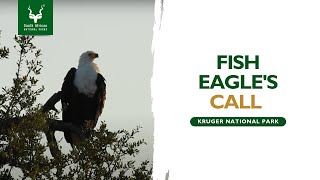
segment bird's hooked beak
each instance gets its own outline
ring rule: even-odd
[[[99,57],[100,56],[96,53],[90,53],[89,56],[92,60],[92,61]]]

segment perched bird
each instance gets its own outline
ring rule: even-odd
[[[98,54],[92,51],[87,51],[80,56],[78,68],[71,68],[64,79],[62,87],[62,96],[61,100],[62,104],[62,118],[64,122],[71,122],[75,126],[79,127],[87,135],[96,126],[98,119],[102,112],[104,107],[106,96],[106,87],[105,78],[101,75],[98,67],[94,60],[99,57]],[[65,132],[64,134],[66,141],[72,145],[79,143],[81,139],[77,134],[70,132]]]

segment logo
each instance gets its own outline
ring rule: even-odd
[[[21,35],[53,35],[53,0],[18,0],[18,34]]]
[[[42,5],[40,11],[39,9],[39,14],[35,15],[33,14],[31,8],[30,10],[30,6],[28,7],[29,13],[29,18],[34,20],[34,23],[37,23],[38,19],[42,19],[42,11],[45,5]]]

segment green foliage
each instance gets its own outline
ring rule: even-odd
[[[45,126],[43,116],[39,115],[34,115],[31,117],[24,117],[22,123],[8,131],[8,137],[7,141],[9,143],[4,152],[6,152],[6,156],[8,157],[8,164],[15,167],[19,167],[22,171],[25,177],[29,177],[33,178],[38,177],[42,175],[49,170],[49,166],[50,160],[43,154],[46,150],[46,145],[40,142],[43,137],[41,131]]]
[[[48,132],[47,118],[57,118],[55,113],[44,114],[40,111],[41,105],[36,103],[37,97],[43,92],[44,87],[38,87],[38,81],[37,77],[41,72],[42,65],[39,59],[41,52],[32,42],[34,36],[15,36],[16,47],[14,46],[19,55],[17,62],[17,70],[11,87],[3,87],[0,93],[0,127],[4,127],[6,120],[14,118],[19,118],[19,123],[9,127],[0,129],[0,179],[88,179],[133,179],[146,180],[151,179],[152,169],[149,161],[144,161],[139,166],[133,158],[140,153],[139,147],[145,144],[144,140],[135,140],[135,135],[139,132],[140,126],[130,132],[126,130],[121,130],[114,132],[108,130],[106,124],[102,124],[96,131],[92,132],[89,138],[73,148],[73,150],[66,154],[61,154],[57,159],[49,155],[49,146],[46,140],[44,132]],[[9,54],[3,47],[0,51],[0,57],[8,58]],[[13,171],[22,170],[19,175],[13,175]]]
[[[133,141],[135,134],[139,132],[140,126],[130,132],[124,130],[120,130],[116,132],[110,132],[107,128],[105,124],[102,124],[96,132],[86,141],[79,146],[75,147],[68,156],[68,159],[73,160],[69,163],[73,164],[69,168],[70,173],[65,177],[68,179],[78,178],[83,179],[115,179],[137,179],[142,180],[147,179],[151,179],[151,170],[146,168],[148,161],[142,162],[141,166],[137,168],[134,160],[125,160],[129,157],[135,157],[139,152],[138,146],[145,144],[144,140]]]
[[[21,122],[20,124],[9,129],[2,129],[0,136],[1,144],[0,148],[1,166],[6,165],[11,167],[5,171],[7,171],[6,176],[10,176],[11,169],[18,168],[22,170],[24,177],[29,177],[33,178],[41,176],[46,168],[48,170],[49,159],[44,154],[47,148],[45,144],[39,142],[43,139],[43,135],[42,131],[47,128],[45,122],[45,117],[43,114],[39,113],[40,105],[36,103],[36,98],[44,89],[45,87],[37,88],[37,82],[36,78],[40,73],[42,66],[39,57],[41,55],[41,51],[34,46],[31,41],[35,38],[31,36],[15,36],[14,39],[17,44],[14,48],[15,48],[19,55],[17,63],[17,71],[13,79],[13,84],[10,88],[3,87],[0,96],[0,119],[2,119],[1,124],[7,119],[17,117],[21,117]]]
[[[41,50],[36,48],[31,41],[35,38],[32,36],[15,36],[14,39],[17,44],[15,48],[19,54],[17,65],[17,71],[13,80],[13,86],[9,88],[5,87],[2,88],[3,91],[0,95],[0,118],[5,119],[12,117],[19,117],[26,114],[34,109],[34,105],[36,101],[36,97],[44,90],[44,87],[38,88],[37,87],[38,80],[36,78],[40,73],[42,66],[39,57],[41,54]],[[32,59],[30,61],[28,57]]]
[[[0,60],[3,59],[10,57],[9,56],[9,48],[8,48],[4,46],[5,47],[0,47]],[[0,34],[1,36],[1,32],[0,30]]]

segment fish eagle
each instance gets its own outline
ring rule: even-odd
[[[64,122],[71,122],[75,126],[79,127],[85,134],[87,136],[93,129],[96,125],[99,117],[102,113],[106,97],[106,86],[104,77],[100,73],[99,69],[97,65],[94,61],[98,56],[98,54],[92,51],[87,51],[80,56],[79,61],[78,69],[74,68],[75,67],[71,68],[64,79],[61,92],[62,92],[62,96],[61,100],[62,104],[62,118]],[[72,145],[80,142],[80,138],[77,134],[70,132],[65,132],[64,134],[66,141]]]

